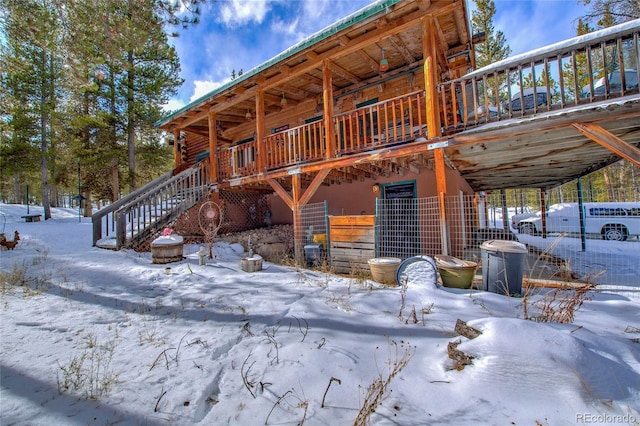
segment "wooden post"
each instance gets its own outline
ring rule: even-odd
[[[435,32],[436,27],[434,22],[433,17],[426,17],[422,23],[422,41],[423,45],[426,112],[426,116],[428,135],[429,139],[435,138],[441,136],[440,118],[437,91],[437,50]],[[440,214],[441,248],[443,254],[449,255],[449,241],[445,201],[447,193],[446,176],[446,167],[443,148],[436,148],[434,152],[436,183],[439,205]]]
[[[258,174],[266,171],[266,148],[264,144],[264,139],[266,135],[265,118],[264,90],[258,90],[256,97],[256,144],[258,155],[256,165]]]
[[[292,193],[291,197],[283,187],[276,181],[270,178],[265,179],[285,203],[293,211],[294,241],[294,254],[296,261],[300,266],[304,265],[304,254],[303,249],[304,243],[303,239],[304,231],[302,228],[302,222],[301,209],[306,205],[330,171],[332,169],[329,168],[319,171],[311,183],[307,188],[304,194],[302,194],[301,187],[300,174],[292,174]]]
[[[300,174],[292,174],[292,206],[293,216],[294,238],[294,254],[296,262],[299,266],[303,266],[304,255],[303,250],[303,244],[304,246],[302,224],[301,207],[299,202],[301,189]]]
[[[174,160],[174,169],[178,167],[181,163],[181,157],[179,152],[178,151],[178,147],[180,134],[180,130],[174,130],[174,144],[173,148]]]
[[[323,62],[323,94],[324,116],[325,139],[326,153],[326,158],[330,158],[334,157],[336,152],[335,133],[333,118],[334,112],[332,74],[331,69],[331,63],[327,58]]]
[[[216,117],[216,113],[210,110],[208,116],[209,140],[209,172],[209,179],[210,183],[218,183],[217,145],[217,132]]]
[[[546,238],[547,231],[546,222],[547,217],[546,206],[546,190],[547,189],[543,188],[540,191],[540,198],[541,216],[542,238]]]
[[[507,201],[506,194],[506,190],[504,189],[500,189],[501,204],[502,214],[502,219],[503,229],[508,230],[509,230],[509,219]]]

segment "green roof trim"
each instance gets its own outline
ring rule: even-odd
[[[248,71],[241,76],[223,85],[181,108],[164,118],[155,123],[156,127],[164,125],[180,114],[200,104],[204,103],[209,99],[222,92],[258,74],[279,62],[284,60],[351,26],[369,18],[404,0],[379,0],[363,8],[306,38],[272,58]]]

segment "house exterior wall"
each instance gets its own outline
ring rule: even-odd
[[[381,195],[373,191],[373,184],[388,184],[415,180],[417,184],[417,198],[433,197],[437,195],[436,189],[435,172],[431,170],[424,170],[419,174],[408,172],[402,176],[388,177],[381,177],[375,180],[367,179],[361,182],[355,182],[348,184],[321,186],[310,200],[310,204],[328,201],[328,214],[337,216],[346,215],[357,215],[364,214],[373,216],[376,212],[376,199]],[[291,224],[293,221],[292,210],[275,194],[270,197],[270,206],[273,216],[273,224]],[[458,195],[461,191],[467,195],[473,195],[473,191],[464,179],[454,170],[447,170],[447,190],[449,195]]]

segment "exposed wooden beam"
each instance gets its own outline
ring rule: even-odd
[[[288,207],[292,210],[294,209],[293,203],[293,199],[283,187],[275,179],[271,178],[266,178],[266,180],[273,189]]]
[[[361,83],[361,79],[352,73],[348,71],[334,62],[332,64],[332,68],[333,72],[350,81],[355,84]]]
[[[209,112],[208,121],[208,125],[209,129],[208,133],[209,141],[209,158],[210,162],[209,167],[210,174],[209,178],[211,183],[217,183],[218,179],[218,167],[217,156],[218,138],[216,128],[216,116],[214,112]]]
[[[460,36],[460,41],[462,45],[469,43],[471,35],[469,33],[467,27],[467,23],[465,18],[463,8],[456,8],[453,12],[456,23],[457,28],[457,32]]]
[[[363,61],[365,63],[371,68],[372,72],[376,73],[377,74],[379,70],[379,63],[363,51],[358,51],[357,53],[358,55]]]
[[[334,97],[333,93],[332,64],[330,60],[326,59],[323,63],[323,99],[324,117],[334,117]],[[327,159],[335,156],[336,145],[335,136],[335,127],[332,120],[324,119],[326,153]]]
[[[640,149],[627,143],[623,140],[612,134],[597,124],[591,123],[574,123],[573,125],[579,132],[606,148],[623,158],[631,162],[637,166],[640,166]]]
[[[393,35],[388,38],[389,43],[393,45],[394,49],[400,53],[403,57],[406,63],[410,64],[414,63],[416,59],[413,56],[400,37],[396,35]]]
[[[304,193],[300,198],[299,203],[301,207],[305,206],[311,198],[315,193],[326,177],[331,170],[332,169],[327,169],[329,168],[319,171],[310,184],[306,189]]]
[[[429,0],[424,0],[426,1],[419,2],[418,5],[419,9],[423,12],[427,12],[428,10],[431,6],[431,1]]]
[[[433,22],[437,36],[438,41],[439,39],[440,45],[440,50],[444,51],[448,51],[449,47],[446,43],[446,38],[442,29],[437,20],[434,19],[432,22]]]
[[[174,140],[173,150],[174,162],[174,168],[178,166],[181,163],[181,159],[180,154],[178,151],[178,147],[180,134],[180,130],[176,130],[173,132]]]
[[[256,136],[258,141],[263,141],[266,136],[265,113],[265,91],[259,90],[256,97]],[[258,152],[257,167],[259,172],[266,170],[266,147],[264,143],[257,144]]]
[[[424,65],[425,92],[426,96],[425,100],[427,113],[426,121],[427,119],[428,138],[432,139],[441,136],[441,130],[437,88],[436,84],[437,78],[437,47],[436,34],[437,30],[436,19],[432,17],[426,17],[422,22],[422,37]],[[436,188],[439,202],[440,220],[441,248],[443,254],[449,254],[449,250],[448,233],[445,200],[447,193],[446,168],[443,148],[437,148],[434,152],[436,179]]]

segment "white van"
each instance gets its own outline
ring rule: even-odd
[[[597,234],[606,240],[624,241],[631,236],[640,236],[640,202],[605,202],[601,203],[584,203],[585,234]],[[578,203],[561,203],[551,205],[546,215],[546,227],[547,233],[564,233],[577,234],[581,233],[578,207]],[[535,216],[520,219],[515,225],[519,233],[524,234],[536,235],[542,233],[542,219],[539,211]]]

